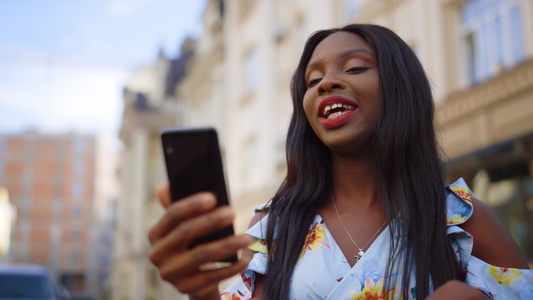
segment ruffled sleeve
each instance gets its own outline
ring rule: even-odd
[[[255,253],[247,268],[221,295],[221,299],[226,300],[247,300],[253,298],[254,286],[256,278],[256,274],[265,274],[266,270],[268,256],[267,255],[266,237],[268,214],[257,223],[246,231],[245,233],[252,236],[255,240],[250,244],[249,248],[255,252]],[[255,212],[267,211],[271,203],[269,202],[255,208]]]
[[[448,235],[461,266],[466,283],[481,290],[493,299],[533,299],[533,271],[526,269],[520,269],[500,267],[493,266],[471,255],[472,251],[473,241],[472,236],[458,226],[468,220],[473,213],[473,208],[472,201],[473,193],[462,178],[447,187],[447,196],[446,200],[447,208]]]

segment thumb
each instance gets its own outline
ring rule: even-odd
[[[163,183],[165,184],[160,184],[156,186],[154,191],[157,197],[162,205],[165,209],[172,203],[171,198],[170,191],[170,187],[168,183]]]

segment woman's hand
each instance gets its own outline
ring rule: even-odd
[[[251,237],[246,235],[228,237],[212,242],[198,245],[191,249],[187,248],[193,241],[214,232],[227,227],[233,223],[234,215],[229,206],[216,208],[216,196],[211,193],[198,193],[175,202],[171,202],[169,184],[157,186],[155,192],[166,211],[159,221],[151,228],[148,235],[151,246],[149,254],[150,259],[158,269],[161,277],[177,288],[180,292],[188,294],[193,298],[200,299],[219,299],[218,284],[221,280],[228,278],[242,271],[247,267],[248,261],[240,260],[228,266],[217,268],[213,268],[214,263],[236,254],[238,250],[248,246],[251,241]]]
[[[429,300],[448,299],[475,300],[473,299],[486,300],[491,298],[480,290],[473,287],[463,282],[456,280],[450,280],[438,288],[431,294],[425,299]]]

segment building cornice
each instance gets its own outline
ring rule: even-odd
[[[469,89],[453,94],[448,97],[438,106],[436,111],[437,119],[441,126],[454,121],[461,119],[478,111],[506,100],[515,95],[526,92],[533,89],[533,58],[511,69],[506,71],[497,76]]]
[[[164,112],[156,111],[135,111],[131,109],[131,111],[124,114],[119,134],[120,138],[124,144],[128,144],[132,133],[137,129],[142,129],[150,133],[159,133],[163,128],[175,125],[175,115],[173,111]]]

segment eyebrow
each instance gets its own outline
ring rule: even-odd
[[[343,52],[338,55],[337,54],[337,58],[341,59],[355,53],[363,53],[368,55],[372,57],[372,54],[368,51],[364,49],[351,49]],[[323,61],[324,60],[319,60],[309,64],[306,68],[306,71],[313,68],[318,65],[320,65]]]

